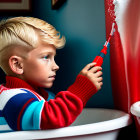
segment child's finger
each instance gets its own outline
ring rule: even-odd
[[[99,66],[95,66],[97,67],[93,67],[90,69],[91,70],[89,71],[94,73],[103,69]]]
[[[103,79],[104,78],[100,77],[98,78],[97,79],[98,83],[99,82],[103,81]]]
[[[103,72],[102,71],[98,71],[97,73],[96,71],[96,77],[99,77],[103,75]]]
[[[103,84],[103,82],[100,82],[100,86],[104,85]]]
[[[84,70],[88,71],[90,69],[96,65],[96,63],[91,63],[87,64],[84,68]]]

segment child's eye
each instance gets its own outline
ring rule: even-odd
[[[43,59],[45,59],[45,60],[49,58],[48,54],[47,56],[44,56]]]

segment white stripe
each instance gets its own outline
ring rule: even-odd
[[[9,101],[9,99],[16,95],[23,93],[27,93],[27,92],[20,89],[12,89],[8,90],[4,90],[0,95],[0,110],[4,110],[3,109],[8,101]]]
[[[10,125],[0,125],[0,131],[11,130],[13,130],[8,126]]]

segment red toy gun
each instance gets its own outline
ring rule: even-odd
[[[113,23],[112,26],[112,28],[108,39],[105,43],[102,50],[101,50],[99,55],[95,57],[96,58],[92,61],[96,63],[95,67],[96,66],[102,66],[103,62],[103,60],[106,54],[107,54],[107,50],[109,46],[109,42],[111,38],[112,37],[115,30],[114,27],[115,23]]]

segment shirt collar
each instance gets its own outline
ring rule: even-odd
[[[39,93],[37,92],[36,91],[36,90],[26,82],[23,80],[16,77],[8,76],[6,76],[6,82],[5,87],[10,88],[25,88],[35,92],[35,93]],[[48,98],[48,92],[42,88],[40,88],[39,95],[40,95],[46,99]]]
[[[35,91],[34,88],[33,88],[27,83],[23,80],[16,77],[8,76],[6,76],[6,82],[5,87],[10,88],[25,88]]]

